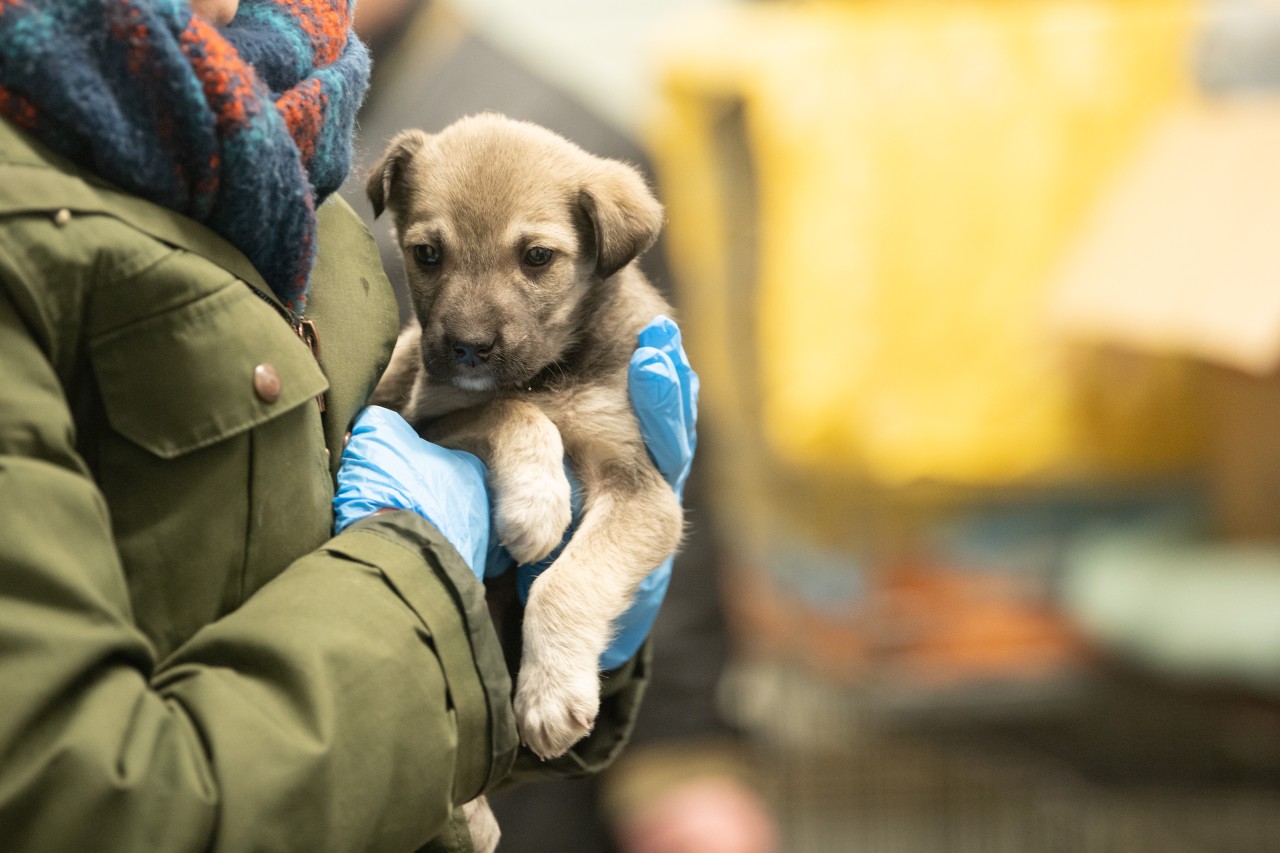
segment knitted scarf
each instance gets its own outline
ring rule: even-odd
[[[46,145],[121,188],[202,222],[243,251],[295,317],[302,315],[315,248],[315,206],[342,183],[349,168],[354,115],[367,87],[369,64],[365,48],[349,31],[352,0],[243,0],[232,24],[220,29],[192,13],[188,0],[0,0],[0,113]]]

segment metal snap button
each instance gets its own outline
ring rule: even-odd
[[[278,400],[282,390],[282,382],[274,367],[266,362],[254,367],[253,380],[254,388],[257,395],[263,402],[270,404]]]

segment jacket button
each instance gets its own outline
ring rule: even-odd
[[[54,216],[54,221],[57,226],[62,227],[68,224],[72,217],[71,211],[65,207],[57,211]]]
[[[262,401],[269,404],[275,402],[280,396],[282,388],[282,382],[274,367],[266,362],[254,367],[253,380],[254,388],[257,395]]]

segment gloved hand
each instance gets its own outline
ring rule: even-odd
[[[672,319],[659,315],[638,336],[639,346],[630,360],[629,392],[647,447],[659,470],[680,497],[690,471],[696,447],[696,429],[699,380],[690,363],[683,347],[679,329]]]
[[[660,315],[641,332],[638,339],[639,347],[632,356],[628,379],[630,397],[647,447],[660,472],[680,497],[690,470],[696,445],[696,420],[699,379],[690,364],[682,345],[679,329],[671,319]],[[601,669],[614,669],[634,656],[648,635],[668,589],[674,554],[641,582],[632,605],[614,624],[615,637],[600,658]],[[525,602],[534,579],[556,560],[564,546],[564,542],[543,562],[519,567],[517,577],[520,600]],[[565,539],[566,543],[579,522],[581,503],[577,484],[571,478],[574,520]]]
[[[477,577],[482,580],[491,550],[490,507],[485,483],[486,469],[481,460],[469,453],[447,449],[423,440],[398,413],[372,405],[359,414],[345,448],[337,476],[338,486],[334,500],[335,532],[340,532],[355,521],[385,508],[413,510],[434,525],[457,550]]]

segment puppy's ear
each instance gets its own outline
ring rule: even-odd
[[[370,170],[366,180],[366,193],[372,205],[375,219],[388,207],[394,208],[393,190],[403,174],[404,168],[414,155],[424,149],[430,137],[420,130],[411,129],[402,131],[395,135],[382,155]]]
[[[597,274],[603,279],[612,275],[654,244],[663,223],[663,210],[638,171],[619,161],[598,160],[578,195],[578,205],[589,223],[595,250]]]

